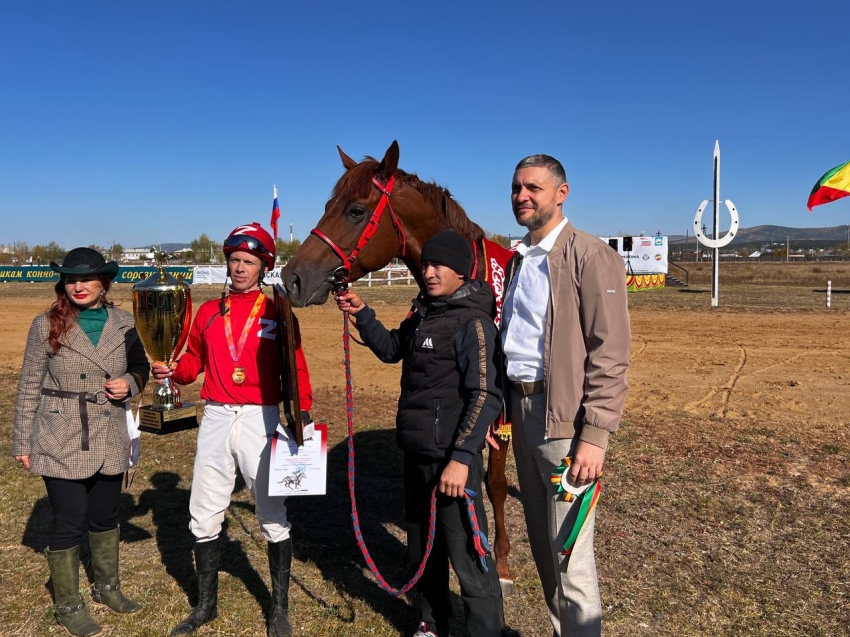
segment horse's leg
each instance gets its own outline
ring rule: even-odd
[[[500,449],[489,448],[486,481],[486,490],[492,505],[495,531],[494,551],[497,571],[504,596],[513,593],[513,580],[511,576],[507,558],[510,551],[510,545],[505,522],[505,504],[507,496],[507,481],[505,471],[509,440],[500,440]]]

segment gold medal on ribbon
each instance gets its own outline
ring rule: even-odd
[[[233,362],[235,366],[231,377],[234,384],[239,385],[243,384],[246,379],[246,373],[245,368],[237,364],[250,330],[265,302],[265,295],[260,291],[244,326],[242,332],[238,345],[234,345],[230,317],[230,297],[225,301],[224,324],[225,335]]]

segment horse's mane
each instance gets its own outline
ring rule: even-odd
[[[396,169],[396,181],[416,189],[437,214],[443,215],[450,226],[471,241],[479,241],[485,238],[485,233],[477,224],[470,220],[462,206],[454,199],[449,190],[433,182],[423,182],[417,175]],[[368,198],[374,187],[372,179],[380,163],[375,158],[367,156],[364,160],[345,172],[335,186],[331,196],[335,198],[342,196],[354,198]]]

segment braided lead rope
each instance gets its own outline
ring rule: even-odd
[[[353,401],[352,380],[350,358],[350,342],[349,313],[344,312],[344,330],[343,335],[345,372],[346,378],[346,399],[348,434],[348,483],[351,506],[351,513],[354,532],[359,549],[370,570],[381,587],[391,595],[398,597],[408,592],[419,580],[424,572],[427,560],[431,553],[434,543],[436,524],[436,487],[432,490],[430,505],[429,530],[424,554],[418,569],[409,582],[402,587],[397,589],[388,584],[379,571],[367,548],[361,531],[355,493],[355,461],[353,415]]]
[[[436,532],[436,486],[431,492],[428,535],[424,554],[416,572],[409,582],[400,588],[394,588],[387,582],[378,569],[366,546],[362,533],[356,501],[355,488],[355,460],[353,414],[353,395],[350,356],[350,341],[349,312],[344,312],[344,329],[343,334],[345,374],[346,378],[346,402],[348,433],[348,483],[354,534],[360,551],[370,570],[381,587],[391,595],[398,597],[406,593],[415,586],[424,572],[427,561],[432,551]],[[467,511],[470,521],[475,549],[484,572],[489,571],[485,559],[490,553],[490,545],[480,528],[474,506],[475,492],[465,488],[464,494]]]
[[[488,568],[486,559],[490,552],[491,548],[487,539],[480,529],[478,522],[473,499],[477,493],[469,489],[465,489],[466,506],[472,530],[473,542],[483,572],[488,572]]]

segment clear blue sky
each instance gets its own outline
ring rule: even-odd
[[[302,240],[319,219],[330,191],[342,171],[335,145],[357,159],[382,154],[394,138],[400,142],[402,168],[449,188],[475,221],[491,232],[519,234],[508,205],[513,166],[525,155],[545,151],[564,162],[572,189],[565,212],[578,227],[597,234],[646,233],[685,234],[701,199],[712,198],[712,151],[717,138],[722,150],[721,197],[735,201],[744,227],[766,224],[807,227],[850,224],[850,198],[807,211],[804,205],[812,185],[825,171],[850,159],[849,2],[781,3],[743,0],[708,2],[504,2],[353,3],[331,2],[5,2],[0,16],[0,243],[55,241],[67,248],[88,244],[141,246],[155,242],[188,241],[204,233],[220,241],[233,226],[253,219],[268,225],[274,183],[280,194],[283,236],[291,223]]]

